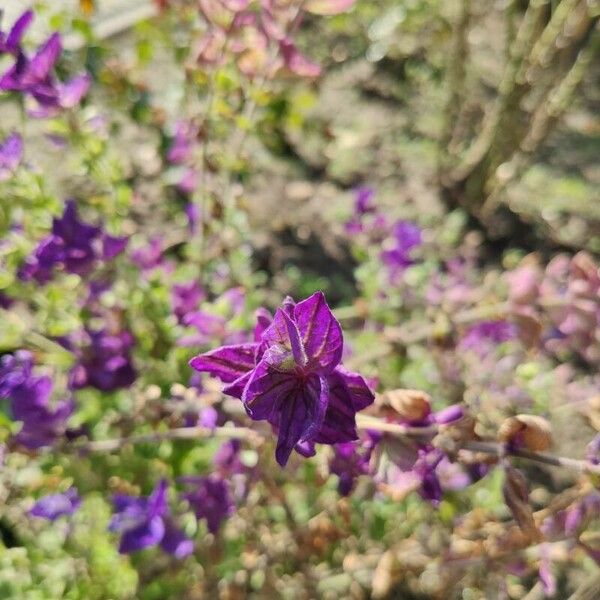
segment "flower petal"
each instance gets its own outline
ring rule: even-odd
[[[285,466],[292,451],[298,442],[308,442],[320,428],[327,408],[328,398],[328,388],[326,380],[317,376],[310,376],[300,385],[296,385],[281,402],[278,424],[278,441],[276,449],[276,460],[281,466]]]
[[[258,344],[252,343],[236,345],[225,346],[197,356],[190,361],[190,366],[198,371],[207,372],[213,376],[217,377],[225,383],[231,383],[254,368],[255,364],[255,355]]]
[[[274,371],[266,360],[262,360],[255,368],[242,394],[242,400],[249,415],[254,420],[271,419],[282,401],[292,392],[297,380],[292,374]]]
[[[331,371],[340,363],[343,347],[343,337],[341,327],[328,306],[323,293],[319,291],[295,306],[294,315],[308,359],[308,368],[322,371],[326,373]]]

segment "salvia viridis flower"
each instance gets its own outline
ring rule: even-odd
[[[62,109],[75,107],[87,93],[91,80],[87,73],[80,74],[65,82],[59,81],[53,72],[62,52],[62,44],[60,34],[54,33],[40,46],[32,56],[28,56],[22,46],[22,40],[33,19],[33,12],[29,10],[21,15],[7,34],[0,32],[0,55],[7,54],[13,58],[14,62],[0,78],[0,91],[21,93],[24,97],[33,99],[33,106],[29,113],[32,117],[52,117]]]
[[[57,493],[48,495],[41,498],[37,501],[30,511],[30,515],[53,521],[63,516],[70,516],[74,514],[81,504],[81,499],[75,488],[69,488],[65,493]]]
[[[124,495],[117,495],[113,497],[114,513],[109,525],[109,531],[121,533],[119,551],[125,554],[134,552],[152,546],[159,545],[166,552],[178,558],[183,558],[193,552],[193,544],[175,523],[171,515],[167,500],[168,483],[162,479],[148,497],[139,497]]]
[[[137,378],[137,373],[131,358],[131,350],[136,342],[129,330],[120,330],[114,331],[106,329],[96,330],[86,329],[79,332],[71,339],[63,341],[63,344],[77,356],[77,362],[70,372],[69,385],[71,389],[79,389],[88,386],[107,392],[129,387]]]
[[[228,488],[227,481],[217,474],[212,474],[208,476],[188,477],[182,478],[182,482],[188,486],[188,490],[182,495],[188,502],[198,520],[205,520],[210,533],[216,534],[222,524],[233,512],[235,507]]]
[[[0,362],[0,398],[7,398],[10,404],[10,411],[13,418],[22,423],[21,429],[15,437],[16,441],[26,447],[33,449],[50,445],[65,433],[67,428],[67,422],[74,410],[74,400],[63,400],[52,403],[51,398],[53,385],[51,379],[46,376],[39,376],[34,373],[34,366],[32,354],[23,350],[11,355],[4,355]]]
[[[23,155],[23,144],[22,137],[17,133],[13,132],[4,139],[0,144],[0,181],[4,181],[10,178],[21,162]]]
[[[18,274],[19,278],[25,281],[34,280],[42,285],[52,279],[55,269],[61,268],[70,273],[74,273],[83,276],[88,275],[99,262],[113,259],[124,250],[129,240],[125,237],[115,237],[103,232],[101,227],[91,225],[81,220],[78,215],[76,204],[72,199],[65,203],[65,208],[62,216],[53,218],[52,233],[41,241],[19,270]]]
[[[340,364],[343,347],[343,337],[341,328],[328,306],[323,293],[317,292],[297,305],[289,296],[273,317],[264,309],[259,309],[253,342],[221,347],[192,359],[189,364],[197,370],[207,372],[226,383],[224,393],[242,400],[248,414],[254,420],[267,420],[278,433],[276,459],[280,465],[285,466],[294,447],[305,455],[310,453],[310,446],[316,443],[333,444],[357,439],[355,414],[373,403],[374,397],[362,376],[345,370]]]

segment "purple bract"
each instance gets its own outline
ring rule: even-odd
[[[317,443],[333,444],[357,439],[355,413],[373,403],[374,397],[362,376],[347,371],[340,366],[343,346],[343,338],[341,328],[328,306],[322,293],[318,292],[298,304],[288,297],[273,318],[264,310],[259,313],[254,342],[222,347],[196,357],[189,362],[195,370],[208,372],[225,383],[224,393],[242,400],[249,416],[255,420],[267,420],[279,432],[275,458],[281,466],[286,464],[296,444]]]
[[[161,480],[151,494],[147,497],[136,497],[124,495],[117,495],[113,497],[115,511],[109,525],[109,531],[122,533],[119,549],[120,553],[130,553],[159,544],[162,549],[177,558],[183,558],[193,552],[193,543],[175,524],[171,516],[167,501],[167,484],[166,480]]]

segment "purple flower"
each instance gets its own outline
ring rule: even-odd
[[[61,37],[58,33],[52,34],[30,59],[21,46],[22,39],[33,18],[33,12],[27,11],[16,21],[11,30],[6,36],[0,31],[0,54],[5,53],[14,56],[14,63],[0,78],[0,91],[13,91],[35,98],[37,106],[30,114],[37,117],[54,116],[60,109],[71,108],[77,105],[88,91],[91,81],[88,74],[78,75],[63,84],[55,79],[53,71],[62,51]]]
[[[242,462],[240,457],[241,445],[241,441],[237,439],[234,439],[224,442],[213,456],[213,464],[218,472],[222,477],[230,477],[237,474],[244,474],[249,470]]]
[[[21,162],[23,154],[23,144],[21,136],[17,133],[12,133],[4,139],[0,145],[0,182],[9,179]]]
[[[131,255],[132,261],[143,271],[149,270],[161,265],[163,262],[162,251],[162,241],[158,236],[150,240],[148,246],[139,248],[133,251]]]
[[[586,446],[586,460],[587,460],[594,464],[600,464],[600,434],[597,434],[590,443]]]
[[[192,158],[193,144],[198,134],[198,129],[191,123],[184,121],[180,121],[177,125],[174,137],[170,146],[167,152],[167,160],[173,164],[185,164]]]
[[[131,333],[125,330],[117,332],[110,332],[105,329],[96,331],[87,329],[79,334],[83,338],[81,345],[76,345],[70,340],[66,340],[66,346],[78,356],[78,361],[71,371],[69,383],[71,389],[78,389],[88,386],[107,392],[129,387],[136,380],[137,374],[132,362],[130,354],[131,349],[134,345],[134,339]]]
[[[369,473],[369,463],[374,446],[373,440],[369,440],[364,445],[354,442],[346,442],[333,445],[334,454],[329,463],[330,472],[338,476],[338,490],[341,496],[348,496],[353,489],[356,479],[361,475]]]
[[[191,313],[197,309],[201,301],[206,298],[206,294],[204,290],[197,281],[191,281],[187,283],[174,284],[171,291],[171,303],[173,311],[177,318],[179,323],[183,321],[185,316],[189,313]]]
[[[159,544],[162,549],[177,558],[183,558],[193,552],[193,543],[175,524],[170,514],[167,499],[167,484],[166,480],[161,480],[151,494],[147,497],[135,497],[124,495],[117,495],[113,497],[115,511],[109,525],[109,531],[122,533],[119,549],[120,552],[126,554]]]
[[[276,456],[278,463],[284,467],[295,445],[311,442],[330,444],[357,440],[355,414],[373,402],[374,397],[362,376],[347,371],[340,366],[343,344],[341,327],[331,312],[322,293],[318,292],[298,304],[288,297],[269,324],[269,316],[261,311],[255,331],[255,342],[222,347],[196,357],[189,362],[195,370],[208,372],[225,383],[224,393],[241,399],[252,420],[268,420],[278,433]]]
[[[51,444],[66,432],[66,424],[74,409],[74,403],[71,399],[54,403],[51,407],[50,400],[52,389],[52,383],[49,377],[44,376],[38,377],[33,374],[33,360],[31,354],[26,351],[20,351],[12,355],[5,355],[0,362],[0,397],[8,399],[10,403],[11,412],[14,419],[22,422],[22,428],[14,438],[25,447],[34,449]]]
[[[34,280],[40,284],[47,283],[52,277],[53,272],[56,267],[61,266],[68,272],[84,276],[89,274],[98,261],[111,259],[123,251],[127,243],[127,238],[117,238],[101,232],[101,228],[85,223],[78,218],[76,204],[72,199],[65,203],[65,209],[61,218],[53,218],[52,233],[41,241],[19,270],[19,277],[24,281]]]
[[[361,186],[355,189],[355,212],[358,217],[375,211],[375,205],[373,201],[375,192],[373,188],[369,186]]]
[[[69,488],[66,492],[47,495],[40,499],[36,503],[30,511],[31,515],[47,519],[53,521],[62,516],[70,516],[74,514],[81,504],[81,500],[75,488]]]
[[[392,279],[396,278],[398,274],[414,263],[412,255],[412,251],[421,245],[422,241],[422,233],[420,228],[412,222],[401,220],[396,222],[393,228],[393,245],[391,249],[385,250],[381,253],[381,260],[388,266]]]
[[[517,335],[516,327],[511,323],[505,320],[492,320],[481,322],[471,327],[460,341],[459,347],[464,350],[472,350],[485,353],[489,348],[509,340],[514,339]]]
[[[189,503],[195,515],[198,520],[205,519],[207,524],[208,529],[213,535],[217,533],[223,521],[233,513],[235,508],[231,497],[229,491],[226,480],[217,475],[213,475],[202,477],[186,477],[181,480],[189,486],[189,490],[182,495]]]
[[[21,43],[23,36],[33,20],[33,11],[27,10],[17,19],[8,33],[8,35],[0,31],[0,55],[6,53],[16,55],[21,51]]]

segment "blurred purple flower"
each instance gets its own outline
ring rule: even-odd
[[[361,186],[355,189],[355,214],[358,216],[362,216],[369,213],[373,213],[375,209],[374,199],[375,189],[369,186]]]
[[[78,389],[89,386],[106,392],[128,387],[135,381],[137,374],[131,359],[130,352],[134,344],[134,339],[130,332],[124,330],[117,332],[110,332],[105,329],[96,331],[87,329],[79,333],[77,344],[69,339],[65,345],[74,352],[78,359],[77,363],[71,370],[69,384],[71,389]]]
[[[184,210],[188,220],[188,225],[190,233],[193,235],[197,232],[198,225],[200,221],[201,217],[200,210],[198,206],[195,202],[191,201],[186,204],[186,205]]]
[[[357,439],[355,420],[355,414],[373,402],[374,397],[361,376],[347,371],[340,366],[343,343],[341,327],[331,312],[322,293],[318,292],[297,304],[290,298],[286,299],[270,324],[267,316],[261,311],[255,331],[255,342],[222,347],[196,357],[189,362],[195,370],[208,372],[225,383],[224,393],[241,399],[250,417],[255,420],[268,420],[278,432],[276,458],[280,465],[285,465],[294,446],[299,443],[311,442],[333,444]]]
[[[87,92],[91,82],[89,75],[81,74],[64,83],[59,82],[53,75],[53,71],[62,51],[61,35],[57,33],[52,34],[30,59],[21,46],[22,39],[33,18],[32,11],[26,11],[17,20],[8,34],[0,33],[0,54],[11,54],[14,58],[14,63],[0,78],[0,91],[9,91],[18,92],[26,96],[31,96],[36,102],[34,109],[30,111],[30,115],[36,117],[45,117],[54,116],[59,110],[76,106]]]
[[[21,162],[23,154],[23,144],[22,137],[17,133],[12,133],[5,138],[0,145],[0,182],[9,179]]]
[[[187,477],[180,479],[189,489],[182,495],[189,503],[198,521],[205,518],[209,532],[216,534],[224,520],[233,514],[235,508],[227,484],[226,480],[215,474],[209,476]]]
[[[151,494],[147,497],[136,497],[124,495],[117,495],[113,497],[115,511],[109,525],[109,531],[121,533],[119,551],[125,555],[158,544],[166,552],[178,558],[184,558],[193,552],[193,543],[175,524],[170,514],[167,499],[167,484],[166,480],[161,480]]]
[[[188,195],[193,193],[197,189],[199,182],[199,175],[197,170],[191,167],[187,167],[183,172],[177,184],[177,188],[184,194]]]
[[[198,128],[191,123],[186,121],[178,121],[176,128],[175,133],[170,146],[167,152],[167,160],[173,164],[185,164],[192,158],[193,144],[197,137],[198,133]]]
[[[43,376],[35,376],[33,372],[33,358],[30,352],[20,351],[12,355],[4,355],[0,361],[0,396],[9,400],[13,419],[22,422],[22,427],[15,439],[24,446],[33,449],[49,445],[66,432],[66,424],[74,409],[74,403],[71,399],[54,403],[51,407],[50,400],[52,389],[52,383],[49,377]]]
[[[112,259],[122,251],[127,243],[127,238],[117,238],[101,232],[101,228],[85,223],[78,218],[76,204],[72,199],[65,203],[65,209],[61,218],[53,218],[52,233],[41,241],[19,270],[18,274],[19,278],[25,281],[34,280],[41,284],[46,283],[52,278],[54,267],[61,266],[68,272],[83,276],[88,275],[98,261]]]
[[[163,254],[162,241],[160,237],[153,237],[147,246],[136,248],[131,254],[131,258],[135,265],[144,271],[153,269],[163,264]]]
[[[218,473],[224,478],[228,478],[234,475],[246,473],[248,469],[242,462],[240,457],[241,443],[240,439],[232,439],[223,443],[213,456],[213,464]]]
[[[53,521],[62,516],[70,516],[74,514],[81,504],[81,500],[75,488],[69,488],[66,492],[47,495],[37,501],[30,511],[31,515],[47,519]]]
[[[471,350],[485,353],[492,347],[517,337],[517,329],[513,324],[505,320],[491,320],[489,321],[483,321],[470,327],[459,343],[459,348],[463,350]]]
[[[20,15],[7,34],[1,31],[0,32],[0,55],[7,53],[15,55],[19,54],[21,51],[21,43],[23,36],[33,20],[34,14],[32,10],[28,10]]]
[[[197,310],[200,302],[206,298],[206,293],[202,287],[198,282],[194,280],[186,283],[174,284],[171,290],[171,304],[173,312],[176,316],[180,324],[187,314]]]
[[[392,233],[393,247],[388,250],[384,250],[381,254],[382,261],[386,264],[390,271],[390,276],[394,279],[409,266],[413,264],[414,260],[411,252],[422,244],[422,233],[420,228],[410,221],[400,220],[394,224]]]
[[[364,442],[345,442],[332,445],[334,453],[329,462],[329,468],[330,472],[338,476],[338,490],[341,496],[348,496],[352,490],[356,480],[361,475],[369,474],[369,463],[374,446],[373,439],[368,439]]]
[[[586,446],[586,459],[594,464],[600,464],[600,434],[597,434],[590,443]]]

